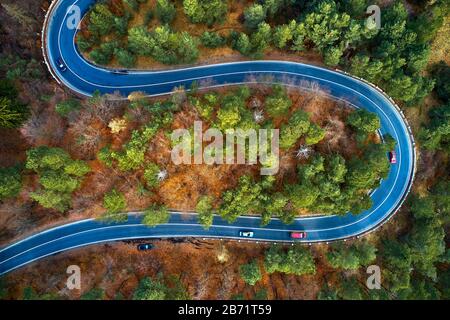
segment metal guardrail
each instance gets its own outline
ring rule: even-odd
[[[59,0],[52,0],[45,14],[43,26],[41,34],[41,48],[43,55],[44,59],[44,63],[45,63],[51,75],[59,85],[63,84],[61,82],[54,72],[54,71],[51,67],[49,62],[46,47],[46,37],[49,20],[50,19],[49,17],[52,12],[58,1]]]

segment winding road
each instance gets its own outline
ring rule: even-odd
[[[45,59],[51,73],[59,83],[84,96],[90,96],[96,91],[103,93],[119,92],[124,97],[134,91],[142,91],[150,95],[160,95],[170,93],[174,87],[182,86],[189,87],[193,81],[207,80],[217,86],[249,82],[250,76],[259,75],[268,75],[279,81],[289,77],[299,83],[303,80],[315,82],[332,96],[338,99],[344,100],[358,108],[364,108],[377,114],[381,121],[380,134],[389,133],[397,142],[397,163],[392,165],[388,177],[382,181],[380,187],[372,193],[373,207],[359,215],[348,214],[344,216],[321,216],[298,218],[292,225],[285,225],[275,218],[266,227],[260,227],[260,219],[256,217],[240,217],[232,225],[215,216],[213,225],[209,230],[205,230],[197,223],[195,214],[173,212],[169,223],[150,228],[141,224],[139,213],[130,213],[128,222],[117,224],[104,224],[92,219],[79,221],[47,230],[0,249],[0,275],[41,258],[74,248],[97,243],[129,239],[183,237],[238,238],[239,230],[250,229],[254,231],[254,241],[290,242],[289,231],[303,230],[308,233],[307,239],[299,240],[306,243],[325,242],[359,237],[374,230],[394,215],[403,202],[411,187],[414,176],[416,156],[413,138],[405,118],[392,100],[374,86],[346,74],[306,64],[278,61],[252,61],[220,64],[156,72],[133,71],[126,74],[115,74],[109,70],[97,67],[84,60],[77,50],[74,40],[77,30],[68,26],[68,22],[76,11],[74,6],[79,7],[82,17],[95,0],[58,0],[53,2],[47,14],[43,35],[43,48]],[[58,58],[62,58],[68,70],[61,72],[57,66]]]

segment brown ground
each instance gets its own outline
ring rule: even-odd
[[[265,288],[269,299],[314,299],[320,289],[325,274],[332,270],[324,264],[323,257],[324,246],[314,246],[314,251],[318,265],[317,273],[313,275],[297,276],[276,273],[271,275],[264,273],[263,278],[255,287],[248,286],[240,279],[238,267],[254,258],[258,258],[262,270],[263,263],[261,257],[267,245],[221,241],[205,241],[193,239],[178,243],[167,241],[154,241],[155,249],[147,252],[136,251],[136,243],[122,243],[93,246],[83,249],[79,249],[34,263],[12,273],[5,278],[9,289],[9,299],[20,299],[24,288],[31,285],[39,293],[56,293],[63,299],[76,299],[85,292],[95,287],[104,289],[108,299],[113,299],[119,291],[125,298],[130,298],[140,279],[146,276],[154,276],[161,272],[167,276],[174,275],[182,281],[192,298],[197,300],[212,299],[229,299],[241,293],[247,298],[252,298],[258,290]],[[81,267],[82,289],[70,291],[66,287],[66,267],[74,264]]]

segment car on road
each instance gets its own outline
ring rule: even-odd
[[[389,151],[389,160],[391,164],[396,164],[397,160],[396,153],[395,151],[391,151],[390,153]]]
[[[137,245],[138,252],[139,251],[146,251],[150,250],[154,248],[154,245],[149,243],[145,243]]]
[[[254,232],[252,231],[246,230],[242,230],[239,232],[239,236],[248,238],[252,238],[254,236]]]
[[[290,237],[293,239],[305,239],[307,237],[307,233],[303,231],[298,231],[294,232],[290,232]]]
[[[112,73],[120,75],[124,75],[129,73],[128,70],[124,69],[119,69],[115,70],[112,70]]]
[[[58,69],[63,72],[67,70],[67,68],[64,62],[61,57],[57,59],[57,61]]]

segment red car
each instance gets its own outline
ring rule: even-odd
[[[396,159],[396,153],[395,151],[391,151],[390,153],[389,151],[389,160],[391,164],[396,164],[397,160]]]
[[[291,238],[296,239],[302,239],[306,238],[307,234],[306,232],[291,232],[290,235]]]

